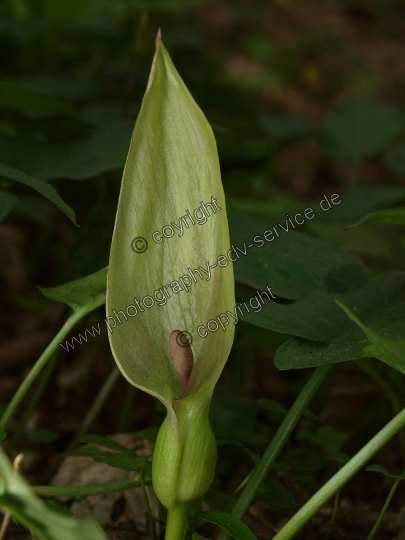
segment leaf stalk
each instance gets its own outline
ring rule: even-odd
[[[295,401],[270,443],[257,466],[254,470],[231,513],[238,518],[242,518],[252,502],[257,491],[264,479],[265,479],[288,439],[308,405],[314,395],[332,369],[331,365],[317,367]],[[217,540],[226,540],[231,537],[225,532],[221,532]]]
[[[273,540],[290,540],[307,522],[314,514],[332,498],[334,494],[346,484],[369,460],[373,456],[405,425],[405,408],[399,413],[380,431],[352,458],[297,512],[277,534]]]

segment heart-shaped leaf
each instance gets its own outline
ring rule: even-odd
[[[318,339],[324,343],[295,338],[289,340],[278,348],[275,357],[275,364],[280,369],[287,369],[312,367],[384,354],[385,346],[389,347],[389,355],[394,353],[390,346],[395,347],[396,352],[391,360],[399,363],[397,369],[401,364],[402,337],[405,332],[405,272],[393,271],[382,275],[376,278],[363,288],[349,294],[340,296],[339,300],[350,307],[351,311],[360,316],[369,330],[378,335],[383,342],[387,338],[390,343],[384,343],[383,348],[378,352],[375,344],[371,345],[364,332],[348,318],[345,322],[337,312],[333,319],[336,323],[336,328],[328,330],[327,326],[319,327],[320,331],[326,332],[323,339]],[[301,314],[301,329],[307,328],[315,336],[315,330],[311,329],[311,324],[316,326],[324,312],[326,317],[334,313],[331,307],[330,295],[324,305],[326,309],[323,311],[322,304],[318,302],[319,312],[311,319],[311,310],[307,311],[308,320],[304,321],[304,313]]]
[[[385,104],[374,102],[366,98],[358,96],[352,96],[342,103],[336,111],[329,114],[322,120],[322,126],[325,148],[328,153],[334,157],[345,159],[353,163],[357,163],[364,159],[379,153],[386,149],[395,137],[405,129],[405,117],[402,111]]]
[[[379,334],[364,324],[353,314],[351,310],[341,303],[336,301],[337,305],[339,305],[349,318],[358,325],[368,338],[370,345],[366,346],[361,352],[363,356],[370,356],[375,357],[389,365],[404,374],[405,374],[405,339],[401,339],[393,340],[384,336]]]

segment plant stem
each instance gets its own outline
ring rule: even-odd
[[[340,495],[340,491],[338,491],[335,496],[334,498],[334,502],[332,514],[328,529],[327,535],[326,536],[326,540],[328,540],[332,532],[336,519],[339,501]]]
[[[377,384],[382,388],[385,394],[387,399],[391,402],[393,408],[394,414],[398,414],[401,409],[400,402],[395,392],[390,384],[382,377],[369,361],[360,360],[355,361],[363,371]],[[402,456],[404,454],[405,446],[405,435],[402,429],[398,432]]]
[[[110,394],[121,376],[121,373],[115,365],[107,378],[104,383],[101,387],[96,397],[76,433],[74,439],[79,435],[84,433],[88,431],[91,427],[97,418]]]
[[[102,494],[111,493],[141,486],[140,476],[137,474],[132,478],[118,482],[86,486],[72,486],[68,487],[48,486],[32,486],[32,490],[38,495],[52,497],[79,497]]]
[[[243,490],[236,504],[231,513],[237,517],[242,518],[252,502],[256,492],[267,475],[284,446],[288,438],[304,412],[313,396],[332,369],[331,365],[317,367],[295,401],[270,443]],[[231,537],[223,530],[218,536],[218,540],[226,540]]]
[[[29,404],[23,414],[20,420],[17,428],[11,440],[11,446],[14,448],[19,441],[21,435],[24,429],[34,410],[37,406],[45,390],[47,385],[56,365],[58,357],[58,354],[54,354],[52,358],[49,362],[44,371],[42,377],[34,391]]]
[[[403,409],[352,458],[304,505],[278,533],[272,540],[290,540],[322,506],[366,464],[372,456],[380,450],[405,424],[405,409]]]
[[[189,513],[189,503],[179,503],[169,510],[168,513],[166,529],[165,540],[183,540],[185,535],[186,529]]]
[[[34,365],[23,381],[10,402],[0,420],[0,425],[4,430],[8,422],[13,415],[36,378],[57,349],[61,341],[63,341],[76,324],[86,315],[101,305],[103,301],[98,300],[80,308],[74,310],[68,318],[62,327],[50,343]]]
[[[139,476],[140,476],[140,480],[144,498],[145,500],[147,510],[148,520],[148,531],[147,536],[148,540],[153,540],[153,520],[150,503],[148,494],[146,489],[145,484],[143,477],[143,470],[141,469]]]
[[[371,540],[374,536],[378,529],[384,516],[389,505],[396,490],[398,485],[401,480],[401,478],[397,478],[399,479],[396,479],[389,493],[384,505],[374,526],[367,538],[366,540]]]

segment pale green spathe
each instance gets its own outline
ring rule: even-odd
[[[219,255],[226,255],[230,248],[228,225],[215,140],[211,128],[182,81],[159,37],[148,86],[134,130],[124,172],[111,250],[107,284],[107,317],[134,303],[134,298],[139,300],[188,273],[188,269],[205,268],[207,264],[215,264]],[[165,305],[156,305],[125,320],[124,316],[109,335],[112,352],[121,371],[131,383],[160,399],[172,415],[172,399],[181,397],[183,391],[181,381],[170,356],[169,337],[173,330],[189,331],[194,339],[191,346],[194,358],[194,366],[186,393],[196,396],[210,396],[228,356],[234,338],[234,324],[230,324],[225,331],[210,332],[204,340],[198,335],[197,328],[228,310],[233,310],[235,304],[233,270],[230,262],[225,268],[217,266],[211,270],[211,279],[193,283],[189,290],[173,294],[169,287],[170,297]],[[221,210],[211,214],[204,225],[190,225],[181,237],[176,234],[158,244],[153,241],[152,234],[172,222],[178,224],[181,217],[199,207],[201,202],[210,202],[213,196]],[[150,245],[145,253],[134,253],[130,244],[136,236],[143,236]]]

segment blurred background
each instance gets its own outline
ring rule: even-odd
[[[211,124],[217,141],[228,211],[260,216],[272,226],[289,213],[317,205],[324,195],[339,194],[343,204],[304,226],[301,230],[360,256],[372,275],[386,269],[405,269],[405,245],[403,233],[389,226],[343,231],[366,213],[405,203],[405,2],[399,0],[1,0],[0,15],[0,403],[6,406],[31,366],[67,317],[68,307],[48,301],[36,286],[51,287],[89,275],[107,266],[121,177],[132,131],[148,78],[158,29],[178,71]],[[311,409],[327,431],[313,436],[303,434],[297,447],[284,457],[288,467],[262,497],[266,512],[289,511],[301,502],[302,490],[312,492],[323,474],[341,463],[334,453],[342,448],[350,455],[393,415],[384,385],[377,380],[381,371],[400,402],[405,386],[391,369],[376,363],[374,381],[353,363],[346,363],[320,393]],[[67,447],[115,366],[104,332],[59,352],[11,425],[15,447],[26,449],[25,473],[37,483],[49,481],[51,474],[43,464]],[[216,435],[251,445],[260,454],[308,375],[300,371],[278,372],[272,364],[273,354],[287,337],[243,323],[238,324],[235,345],[212,406]],[[134,391],[122,378],[112,381],[88,422],[88,429],[105,434],[140,430],[151,439],[164,413],[151,397]],[[379,508],[383,480],[360,476],[343,497],[342,513],[348,521]],[[210,496],[216,507],[226,507],[227,486],[237,487],[250,465],[242,450],[235,447],[220,452],[219,479]],[[50,200],[24,181],[24,174],[52,185],[65,203],[75,211],[79,228]],[[103,321],[105,312],[101,308],[88,317],[72,336]],[[398,452],[387,446],[384,463],[396,462]],[[237,298],[250,298],[250,289],[237,283]],[[405,525],[405,517],[392,522],[392,535]],[[258,512],[268,520],[281,519],[279,515]]]

